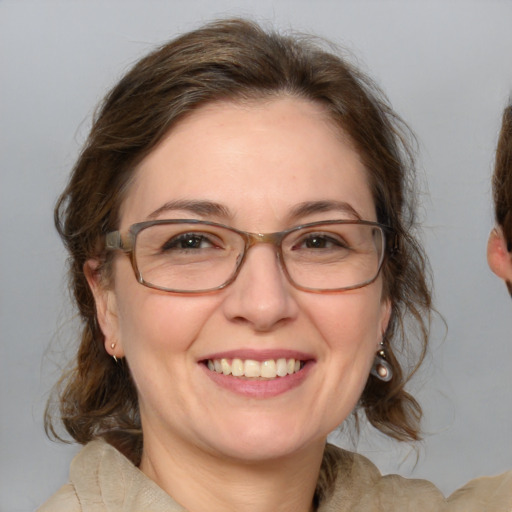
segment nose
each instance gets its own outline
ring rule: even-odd
[[[250,325],[254,330],[259,332],[270,331],[281,325],[290,321],[296,317],[298,310],[298,305],[295,299],[296,291],[288,281],[279,264],[278,258],[274,247],[269,244],[258,244],[250,249],[235,281],[225,289],[226,296],[223,302],[224,313],[229,320]]]

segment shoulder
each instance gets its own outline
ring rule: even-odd
[[[92,441],[83,447],[79,453],[72,459],[70,470],[70,482],[64,485],[47,501],[36,512],[77,512],[83,510],[80,498],[80,489],[84,484],[88,485],[87,480],[90,478],[96,478],[96,469],[105,452],[113,448],[101,441]],[[85,482],[80,473],[87,475]]]
[[[452,494],[447,500],[449,512],[508,512],[512,511],[512,470],[497,476],[490,476],[482,477],[472,480]]]
[[[183,512],[182,508],[154,482],[141,472],[134,464],[115,448],[103,440],[96,440],[87,444],[72,461],[70,469],[70,482],[58,491],[38,512],[100,512],[110,511],[115,512],[120,510],[137,512],[149,510],[153,512]]]
[[[413,510],[417,512],[438,512],[443,509],[445,502],[444,496],[432,483],[425,480],[409,479],[396,475],[383,476],[372,462],[363,456],[328,445],[326,452],[331,467],[335,476],[331,490],[326,496],[318,512],[385,512],[403,512]]]
[[[81,507],[73,485],[69,484],[66,484],[37,510],[37,512],[81,512]]]
[[[434,484],[426,480],[405,478],[398,475],[389,475],[383,476],[372,462],[362,456],[328,445],[325,458],[332,473],[332,484],[320,506],[319,512],[403,512],[407,511],[422,512],[512,512],[512,471],[493,477],[483,477],[470,481],[447,499]]]

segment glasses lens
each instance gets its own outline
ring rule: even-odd
[[[137,235],[135,246],[135,261],[140,280],[145,284],[160,289],[178,292],[198,292],[218,289],[230,281],[235,274],[244,252],[245,240],[240,234],[226,227],[204,223],[168,222],[146,226]],[[383,229],[379,226],[357,223],[326,223],[306,226],[290,231],[282,240],[281,247],[284,267],[291,281],[301,288],[313,290],[339,290],[360,287],[373,281],[378,274],[383,260],[385,242]]]
[[[383,259],[384,249],[384,234],[382,229],[378,226],[354,223],[340,224],[333,223],[300,228],[289,233],[283,241],[282,250],[285,266],[290,277],[299,287],[317,290],[330,290],[354,288],[368,283],[374,280],[378,274]]]
[[[238,259],[244,249],[244,241],[240,235],[225,228],[205,224],[183,223],[154,224],[140,231],[137,236],[135,248],[135,256],[138,272],[146,284],[161,289],[173,291],[204,291],[218,288],[227,282],[235,272]]]

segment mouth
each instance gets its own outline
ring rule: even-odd
[[[296,374],[302,371],[307,361],[293,358],[289,358],[267,359],[263,361],[259,361],[252,359],[248,359],[234,358],[230,359],[226,358],[208,359],[203,362],[209,371],[228,376],[229,375],[243,379],[252,379],[269,380],[281,378]]]

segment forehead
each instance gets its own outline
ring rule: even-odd
[[[221,204],[239,220],[266,223],[284,221],[287,212],[299,203],[310,201],[348,201],[363,219],[375,220],[374,204],[367,182],[367,172],[345,134],[330,118],[325,108],[307,100],[286,97],[240,103],[218,102],[199,108],[176,125],[161,142],[138,166],[134,181],[121,208],[121,225],[125,226],[144,220],[164,205],[174,201],[209,201]],[[170,212],[175,216],[186,212]]]

